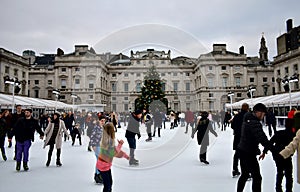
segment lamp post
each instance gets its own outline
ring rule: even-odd
[[[251,100],[251,105],[253,105],[253,100],[252,102],[253,96],[253,92],[257,90],[256,89],[254,86],[250,86],[248,89],[248,93],[247,94],[249,98],[250,96]]]
[[[18,80],[17,78],[13,78],[11,79],[7,76],[4,77],[4,82],[5,84],[9,84],[13,86],[12,89],[12,113],[14,113],[14,109],[15,101],[14,102],[15,90],[16,86],[19,86],[21,84]]]
[[[61,92],[57,89],[55,89],[51,92],[55,95],[56,99],[55,104],[55,112],[57,109],[57,103],[60,93]]]
[[[75,99],[79,98],[78,97],[77,95],[72,93],[71,95],[72,99],[72,111],[74,115],[74,107]]]
[[[233,94],[235,93],[231,92],[229,94],[228,92],[228,97],[230,97],[230,102],[231,106],[230,104],[231,108],[230,106],[231,110],[231,114],[233,114],[232,101],[232,97],[235,95]]]
[[[289,106],[290,110],[292,109],[291,96],[291,83],[294,82],[298,82],[298,77],[299,75],[297,74],[295,74],[289,77],[286,76],[282,81],[283,87],[284,85],[285,90],[288,90],[289,92]]]

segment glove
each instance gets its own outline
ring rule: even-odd
[[[274,161],[276,162],[280,162],[284,161],[283,155],[282,157],[278,152],[274,152],[272,153]]]
[[[141,138],[141,134],[139,133],[137,135],[139,140]]]

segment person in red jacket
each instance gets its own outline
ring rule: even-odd
[[[190,125],[192,128],[193,130],[194,124],[194,113],[191,111],[190,110],[188,107],[187,110],[185,113],[186,128],[185,134],[186,133],[187,135],[188,131],[188,126]]]

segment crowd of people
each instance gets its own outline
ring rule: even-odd
[[[217,128],[221,131],[226,131],[227,127],[232,127],[234,135],[233,146],[234,151],[232,177],[239,177],[237,184],[237,192],[242,192],[248,180],[252,179],[252,190],[256,192],[261,191],[262,178],[258,161],[264,159],[265,155],[270,150],[276,165],[277,173],[275,187],[276,192],[282,192],[282,182],[284,175],[286,179],[286,191],[291,192],[293,188],[293,173],[292,156],[296,150],[300,148],[300,111],[293,108],[287,115],[284,130],[277,130],[276,119],[272,109],[267,109],[263,103],[257,103],[251,111],[248,104],[244,103],[239,111],[233,114],[229,112],[214,113],[203,111],[195,114],[188,108],[183,112],[172,111],[168,113],[157,110],[152,111],[148,109],[138,109],[127,114],[114,112],[108,113],[101,112],[95,113],[91,112],[85,113],[78,112],[74,114],[70,111],[66,113],[41,114],[38,120],[33,118],[31,109],[22,109],[22,105],[17,105],[15,114],[11,114],[9,110],[4,110],[0,115],[0,145],[3,161],[7,160],[5,149],[5,139],[8,138],[8,148],[12,147],[14,137],[15,149],[16,171],[21,171],[21,162],[25,171],[29,171],[29,149],[34,140],[35,132],[39,133],[40,139],[44,140],[44,148],[49,146],[48,156],[46,162],[46,167],[50,166],[54,146],[56,150],[56,166],[62,166],[61,157],[61,150],[63,142],[72,139],[72,147],[78,138],[79,145],[82,145],[81,135],[85,135],[90,139],[86,150],[94,152],[96,159],[94,177],[95,183],[104,185],[103,191],[111,191],[113,182],[111,168],[114,157],[127,159],[130,166],[139,166],[139,161],[135,155],[138,143],[137,139],[141,138],[140,128],[143,123],[146,127],[147,137],[146,142],[151,143],[156,135],[160,138],[162,129],[174,129],[179,126],[185,128],[185,135],[190,132],[192,140],[196,134],[197,141],[200,146],[199,161],[208,166],[207,151],[209,144],[209,132],[218,137]],[[126,128],[125,136],[129,149],[129,155],[120,149],[125,142],[116,138],[115,134],[121,126],[121,121]],[[298,154],[298,162],[299,166],[297,183],[300,183],[300,159]],[[262,120],[268,128],[268,137],[263,130]],[[265,148],[262,152],[258,149],[260,144]],[[166,121],[170,122],[170,127],[166,127]]]

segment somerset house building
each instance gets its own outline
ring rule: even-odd
[[[158,50],[150,49],[133,52],[131,50],[130,55],[105,53],[103,54],[97,54],[93,48],[89,48],[88,45],[75,45],[75,50],[71,53],[65,53],[59,48],[55,54],[46,54],[36,57],[25,51],[22,56],[31,60],[29,72],[28,91],[28,96],[38,98],[55,99],[78,106],[77,110],[111,111],[124,112],[134,109],[135,100],[140,93],[143,83],[144,78],[150,66],[154,66],[159,74],[162,82],[162,87],[165,92],[168,103],[168,107],[176,111],[184,111],[188,108],[194,111],[208,110],[216,112],[224,109],[224,105],[229,102],[228,93],[234,93],[233,102],[246,98],[249,86],[256,87],[255,97],[260,96],[265,96],[274,94],[274,88],[273,67],[268,58],[268,51],[265,45],[264,36],[261,40],[260,57],[248,57],[244,52],[244,47],[240,47],[238,53],[233,52],[226,50],[226,44],[214,44],[211,52],[202,54],[197,58],[191,58],[180,56],[175,58],[171,58],[171,50]],[[53,94],[53,90],[59,90],[59,96]]]
[[[197,58],[191,58],[182,56],[171,58],[171,50],[162,50],[148,49],[135,52],[131,51],[130,55],[105,53],[100,55],[92,48],[87,45],[76,45],[73,53],[65,53],[59,47],[56,53],[37,56],[30,50],[24,51],[22,57],[12,53],[12,57],[5,62],[1,59],[2,76],[6,76],[6,71],[11,75],[12,62],[18,65],[25,65],[21,68],[24,73],[14,72],[28,81],[20,95],[25,95],[36,98],[57,100],[77,106],[76,110],[97,111],[109,111],[126,112],[135,109],[135,101],[139,94],[143,85],[144,78],[150,66],[154,66],[159,74],[162,82],[162,88],[165,92],[169,108],[175,111],[184,111],[188,108],[194,111],[205,110],[215,112],[224,110],[225,103],[229,103],[228,93],[235,93],[232,97],[233,102],[246,98],[250,86],[255,87],[254,97],[271,95],[275,94],[274,81],[274,69],[272,64],[268,59],[268,51],[264,37],[262,35],[259,53],[260,57],[248,57],[244,51],[244,47],[240,47],[236,53],[226,49],[226,44],[214,44],[211,52],[202,54]],[[8,88],[0,92],[9,93]],[[14,56],[23,62],[17,61]],[[5,50],[1,52],[9,52]]]

